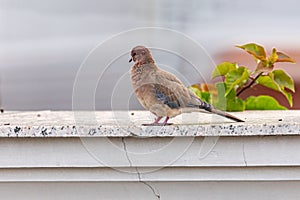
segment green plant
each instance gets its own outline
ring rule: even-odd
[[[252,43],[251,43],[240,46],[235,46],[244,50],[253,56],[257,63],[257,65],[254,71],[252,71],[248,68],[244,66],[240,66],[236,63],[224,62],[216,66],[216,67],[212,73],[212,80],[218,77],[222,77],[223,81],[219,82],[212,86],[211,84],[194,85],[190,87],[201,99],[212,104],[218,109],[230,111],[257,110],[277,110],[288,109],[280,104],[273,97],[265,95],[251,96],[243,100],[240,96],[243,92],[258,84],[279,92],[283,94],[291,107],[293,103],[292,98],[292,92],[295,92],[294,83],[293,79],[283,70],[279,69],[274,69],[274,64],[280,62],[286,62],[295,63],[295,61],[285,54],[276,50],[275,48],[272,49],[272,53],[267,57],[265,50],[262,46]]]

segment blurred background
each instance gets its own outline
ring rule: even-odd
[[[151,26],[167,28],[179,31],[192,38],[203,46],[216,64],[225,61],[236,61],[244,65],[255,66],[253,59],[242,51],[233,46],[253,42],[266,46],[269,53],[273,46],[286,53],[300,63],[300,22],[300,2],[296,0],[286,0],[282,2],[277,2],[273,0],[253,0],[249,1],[231,0],[192,0],[188,1],[172,0],[133,1],[111,0],[107,1],[89,0],[28,0],[24,1],[14,0],[0,0],[0,107],[6,110],[39,110],[43,109],[58,110],[72,110],[72,95],[75,78],[80,66],[88,54],[94,47],[108,38],[123,31],[139,27]],[[284,68],[295,80],[297,92],[294,96],[294,109],[300,109],[299,90],[300,81],[299,64],[282,64],[278,66]],[[109,97],[99,93],[96,109],[110,109]],[[202,66],[201,70],[208,78],[214,66]],[[282,104],[288,107],[286,100],[279,94],[275,93]],[[141,108],[135,99],[129,108],[134,109]],[[253,94],[261,92],[260,88],[254,89]],[[130,64],[126,62],[123,66],[130,68]],[[128,52],[133,47],[129,46]],[[132,88],[127,88],[129,92]]]

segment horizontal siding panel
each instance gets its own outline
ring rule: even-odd
[[[0,182],[138,182],[142,181],[153,182],[188,182],[227,181],[300,181],[300,167],[170,167],[166,168],[30,168],[8,169],[0,169]]]
[[[0,141],[0,168],[54,167],[128,167],[132,166],[143,167],[166,167],[170,166],[179,167],[185,167],[202,166],[207,167],[238,166],[300,166],[300,136],[272,136],[262,137],[255,136],[251,137],[185,137],[163,138],[86,138],[82,139],[78,138],[2,138]]]

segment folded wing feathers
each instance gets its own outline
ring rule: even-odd
[[[154,92],[157,99],[163,103],[167,105],[171,108],[178,108],[180,107],[180,103],[176,97],[176,96],[169,88],[159,84],[155,84],[154,88]]]

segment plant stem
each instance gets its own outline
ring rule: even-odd
[[[259,77],[261,75],[262,75],[263,72],[261,72],[253,79],[252,80],[248,85],[244,87],[238,92],[237,91],[237,96],[238,96],[247,89],[251,87],[256,81]]]

